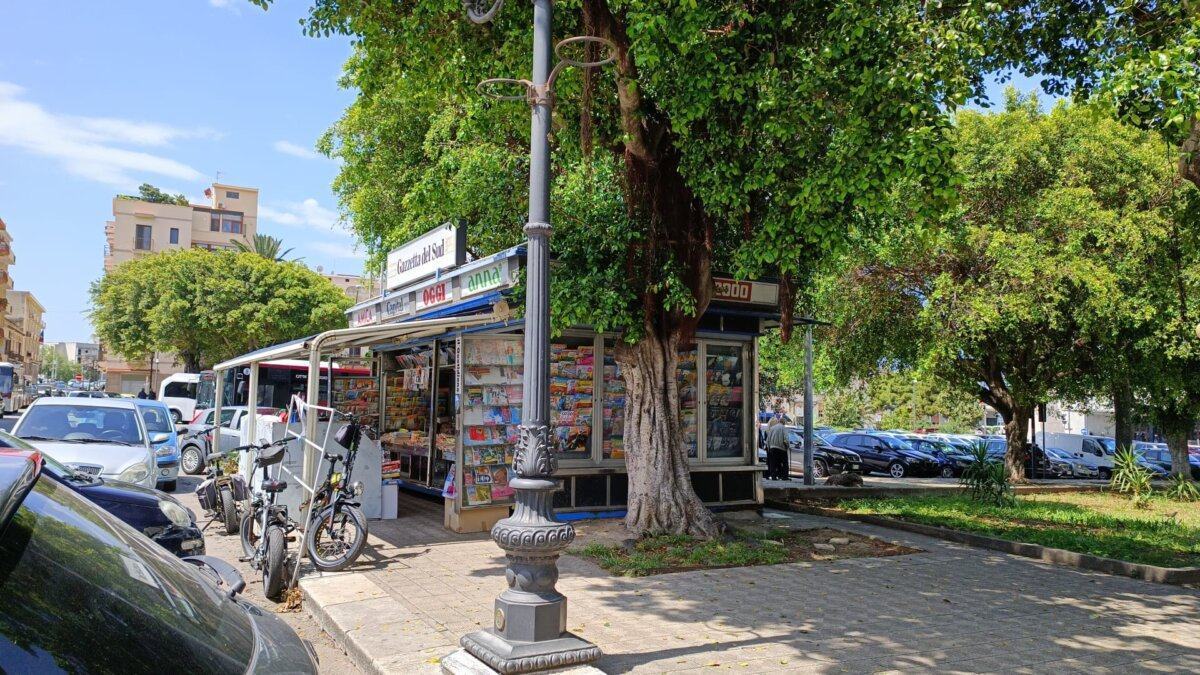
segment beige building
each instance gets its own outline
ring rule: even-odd
[[[211,203],[180,205],[155,203],[119,197],[113,199],[112,207],[113,219],[105,224],[106,244],[104,254],[104,267],[106,272],[120,264],[146,254],[178,249],[199,248],[211,250],[232,249],[236,240],[251,243],[257,228],[258,189],[217,183],[204,191]],[[163,377],[182,371],[182,362],[169,353],[157,353],[143,362],[128,362],[108,352],[100,345],[99,368],[104,375],[107,390],[125,393],[135,393],[144,388],[148,391],[157,388]]]
[[[357,303],[376,297],[381,294],[379,280],[372,277],[364,277],[359,275],[330,273],[326,274],[319,267],[317,271],[339,288],[352,300]]]
[[[214,183],[205,193],[212,201],[207,205],[187,205],[163,204],[119,197],[113,198],[113,219],[105,225],[106,243],[104,264],[106,272],[123,262],[145,254],[183,248],[233,249],[235,240],[251,242],[257,228],[258,189]]]
[[[9,334],[10,327],[8,319],[8,304],[7,295],[13,288],[13,282],[8,268],[17,262],[12,247],[12,238],[3,219],[0,219],[0,319],[0,344],[4,344]],[[6,348],[4,357],[7,358],[8,353]]]
[[[6,290],[7,301],[5,345],[6,359],[16,365],[26,383],[36,382],[40,370],[41,358],[40,353],[45,326],[43,317],[44,309],[30,291]]]

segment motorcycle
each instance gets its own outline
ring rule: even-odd
[[[222,460],[233,456],[240,448],[236,448],[227,452],[212,453],[206,454],[206,479],[196,488],[195,493],[202,508],[210,518],[204,529],[214,521],[223,523],[226,535],[238,534],[241,505],[251,497],[244,477],[236,473],[226,474],[222,467]],[[211,427],[188,434],[185,439],[213,431],[217,427]]]
[[[334,433],[334,440],[346,450],[345,456],[327,451],[323,456],[329,465],[325,479],[313,494],[305,540],[307,553],[316,568],[323,571],[339,571],[352,564],[360,555],[365,545],[368,532],[366,518],[358,501],[364,489],[361,481],[352,483],[351,478],[357,453],[363,435],[374,438],[375,430],[362,423],[357,415],[335,412],[335,416],[348,422]],[[338,471],[339,462],[344,469]]]

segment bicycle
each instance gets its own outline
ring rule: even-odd
[[[250,494],[244,477],[239,474],[226,474],[221,467],[221,461],[240,449],[236,448],[230,451],[210,453],[204,457],[207,464],[206,479],[196,488],[195,493],[202,508],[211,517],[205,529],[215,521],[220,521],[224,524],[225,534],[230,535],[239,533],[239,517],[240,505],[249,499]],[[185,439],[213,431],[217,427],[211,427],[185,435]]]
[[[251,507],[241,521],[241,542],[245,556],[240,560],[251,563],[251,567],[262,572],[263,577],[264,595],[271,600],[280,600],[297,561],[287,550],[287,539],[297,527],[295,522],[289,517],[286,505],[276,505],[276,495],[287,488],[287,481],[270,478],[268,467],[281,463],[286,452],[285,444],[295,439],[290,436],[267,444],[242,446],[234,450],[253,449],[259,451],[253,465],[262,470],[262,479],[253,499]],[[256,531],[264,533],[261,537],[256,536]]]
[[[350,482],[358,449],[363,435],[375,438],[375,429],[362,423],[359,416],[334,411],[335,416],[348,422],[334,433],[334,440],[347,450],[345,456],[325,451],[324,458],[329,464],[325,480],[314,492],[305,537],[306,550],[315,567],[322,571],[338,571],[352,564],[359,556],[364,548],[368,532],[367,521],[358,499],[364,490],[361,482]],[[340,473],[337,469],[339,462],[345,467]]]

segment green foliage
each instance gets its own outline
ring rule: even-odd
[[[40,372],[44,377],[54,380],[70,381],[77,374],[82,372],[82,366],[69,360],[66,356],[61,354],[52,345],[43,345],[40,350]]]
[[[1012,487],[1004,464],[990,458],[985,444],[979,443],[973,446],[970,452],[973,461],[966,467],[960,478],[960,485],[966,489],[973,500],[1000,506],[1011,505],[1014,501]]]
[[[827,392],[823,398],[820,419],[820,423],[837,428],[855,428],[862,427],[866,421],[868,404],[863,387],[852,385]]]
[[[852,513],[888,516],[935,526],[945,527],[1139,563],[1169,567],[1200,567],[1200,511],[1194,504],[1155,498],[1142,508],[1125,498],[1109,493],[1085,493],[1031,494],[1018,496],[1014,504],[1002,507],[974,500],[967,496],[910,496],[842,501],[839,506]]]
[[[1179,473],[1173,473],[1169,480],[1170,485],[1164,492],[1165,496],[1176,501],[1187,502],[1193,502],[1200,501],[1200,489],[1192,479],[1188,475]]]
[[[152,351],[173,351],[179,353],[190,371],[258,348],[345,325],[344,311],[352,301],[328,280],[297,263],[271,261],[257,254],[190,249],[147,255],[122,264],[91,285],[92,319],[98,336],[112,351],[130,359],[142,359]]]
[[[117,199],[138,200],[154,203],[170,204],[183,206],[187,206],[189,202],[186,196],[182,193],[174,195],[167,194],[158,188],[148,183],[144,183],[139,186],[138,195],[117,195]]]
[[[1115,453],[1113,470],[1110,483],[1111,487],[1115,492],[1129,496],[1137,506],[1146,506],[1153,490],[1151,472],[1140,464],[1136,453],[1128,448],[1121,448]]]
[[[252,245],[234,238],[233,243],[236,249],[241,252],[255,253],[269,260],[283,262],[294,248],[282,249],[283,243],[281,239],[272,236],[256,233],[253,238]],[[295,258],[292,262],[298,262],[303,258]]]

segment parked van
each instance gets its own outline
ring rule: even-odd
[[[1115,441],[1109,438],[1097,436],[1068,433],[1046,433],[1045,438],[1045,446],[1049,448],[1058,448],[1067,452],[1087,465],[1097,469],[1100,478],[1106,480],[1111,477],[1115,452]],[[1037,434],[1036,440],[1041,443],[1041,435]]]
[[[170,410],[175,424],[189,423],[193,418],[195,413],[198,387],[200,380],[200,375],[196,373],[178,373],[164,378],[160,384],[158,399],[167,405]]]

